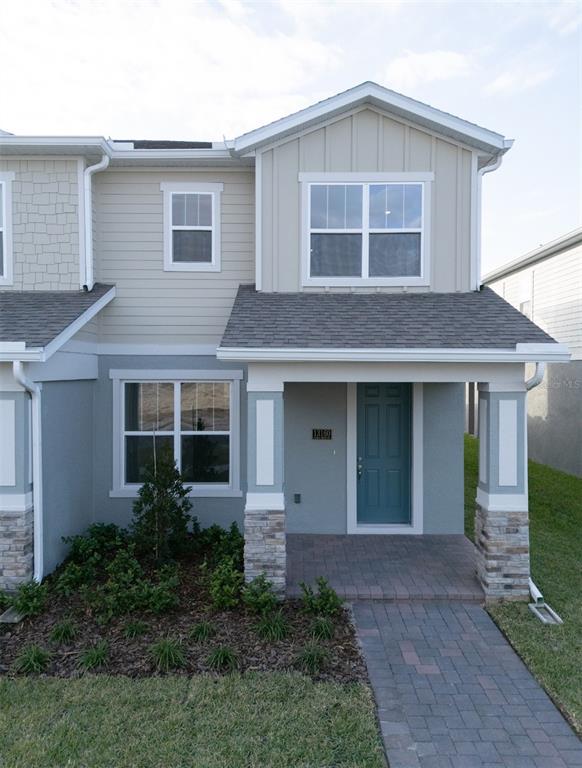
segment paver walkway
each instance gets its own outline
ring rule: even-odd
[[[287,534],[287,592],[290,597],[300,594],[299,582],[313,583],[317,577],[324,576],[339,595],[347,599],[384,599],[397,600],[420,599],[438,599],[483,600],[483,592],[475,574],[475,547],[464,535],[405,535],[399,536]]]
[[[535,680],[483,608],[476,604],[457,602],[395,602],[361,601],[353,604],[358,635],[361,641],[377,703],[380,722],[390,768],[567,768],[582,766],[582,744],[547,695]]]

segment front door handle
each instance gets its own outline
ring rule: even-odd
[[[357,475],[358,479],[360,479],[362,475],[363,467],[362,462],[362,458],[358,457],[357,471]]]

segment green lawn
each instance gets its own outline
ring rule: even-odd
[[[531,563],[532,577],[543,593],[547,603],[558,612],[564,621],[563,626],[545,626],[531,614],[526,604],[503,604],[491,607],[490,613],[535,675],[573,723],[577,731],[582,735],[582,479],[531,461],[529,465],[529,496]],[[477,478],[477,455],[478,441],[470,437],[465,437],[465,533],[471,539],[474,535],[474,503]]]
[[[260,768],[383,768],[385,764],[371,694],[366,686],[314,683],[300,675],[270,674],[245,674],[218,678],[198,676],[191,679],[174,677],[132,680],[124,677],[88,676],[80,679],[0,679],[0,765],[15,768],[112,768]]]

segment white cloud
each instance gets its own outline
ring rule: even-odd
[[[545,69],[534,72],[521,69],[517,69],[502,73],[487,85],[485,89],[489,94],[514,93],[529,90],[548,81],[553,75],[553,69]]]
[[[391,61],[384,73],[384,80],[388,86],[397,90],[405,90],[413,88],[420,84],[451,79],[466,76],[473,70],[473,63],[468,55],[454,51],[444,50],[435,50],[422,53],[417,53],[409,51]]]
[[[558,32],[559,35],[565,36],[575,32],[582,24],[582,6],[578,0],[567,0],[566,2],[552,3],[548,10],[548,21],[550,28]]]
[[[22,133],[110,133],[117,137],[157,137],[215,139],[234,136],[303,107],[310,103],[309,84],[316,75],[325,77],[340,67],[339,49],[306,34],[256,30],[251,22],[261,6],[250,7],[236,0],[223,0],[222,5],[186,0],[161,0],[140,3],[102,0],[98,3],[71,3],[64,0],[33,0],[3,6],[0,30],[0,71],[14,73],[3,85],[0,124],[6,130]]]

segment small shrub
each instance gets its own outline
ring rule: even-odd
[[[197,538],[198,547],[205,552],[208,565],[213,568],[226,558],[232,558],[237,569],[242,571],[243,567],[244,553],[244,538],[240,532],[237,525],[233,522],[228,530],[226,530],[220,526],[215,524],[201,531]]]
[[[180,642],[170,638],[162,638],[150,647],[150,653],[158,670],[162,672],[168,672],[173,669],[178,669],[186,666],[186,659]]]
[[[272,581],[271,583],[264,574],[260,574],[244,587],[243,592],[243,601],[246,607],[251,611],[258,614],[264,614],[272,612],[276,607],[278,603],[277,597],[273,589]]]
[[[57,592],[63,596],[68,597],[79,590],[82,586],[94,582],[97,576],[97,567],[90,561],[83,565],[71,561],[65,565],[57,579],[55,587]]]
[[[143,635],[146,634],[149,628],[145,622],[138,620],[134,621],[131,621],[126,624],[124,628],[124,636],[129,639],[134,639]]]
[[[236,607],[239,603],[244,579],[243,575],[236,567],[232,558],[228,557],[221,561],[212,574],[210,578],[210,593],[213,605],[220,609]]]
[[[329,655],[326,649],[323,648],[315,643],[308,643],[295,658],[295,665],[308,674],[314,675],[321,671],[328,659]]]
[[[96,567],[101,561],[109,559],[115,552],[126,545],[128,538],[126,532],[114,524],[97,523],[90,526],[85,534],[62,538],[64,542],[70,545],[69,553],[67,560],[83,567],[89,565]]]
[[[48,589],[46,585],[32,581],[20,585],[17,589],[15,594],[11,599],[11,604],[14,608],[21,616],[30,617],[40,614],[43,610],[46,602]]]
[[[176,591],[180,583],[178,572],[175,566],[167,565],[161,568],[157,574],[158,580],[157,584],[149,584],[144,591],[145,603],[144,607],[155,614],[160,614],[171,610],[177,607],[179,603],[179,599]]]
[[[103,667],[107,662],[108,655],[109,651],[107,641],[101,640],[94,645],[83,652],[79,660],[79,664],[84,670],[89,671]]]
[[[212,651],[208,657],[207,662],[210,668],[215,671],[234,671],[238,666],[238,658],[234,651],[229,646],[219,646]]]
[[[332,639],[334,632],[334,626],[332,620],[326,616],[318,616],[312,621],[310,628],[311,635],[317,640],[328,640]]]
[[[51,656],[50,652],[37,645],[32,644],[25,647],[20,653],[16,659],[14,665],[15,671],[24,674],[39,674],[46,670],[50,661]]]
[[[72,643],[78,635],[78,628],[71,620],[65,619],[54,626],[50,634],[50,639],[52,643],[66,645]]]
[[[317,588],[317,594],[309,584],[308,586],[305,582],[301,582],[303,608],[307,613],[325,615],[334,615],[342,608],[343,601],[329,585],[325,578],[320,577],[316,580]]]
[[[183,479],[176,466],[172,456],[162,455],[153,466],[146,470],[145,482],[138,491],[138,498],[133,506],[133,517],[132,532],[139,551],[149,557],[156,563],[164,562],[187,549],[189,543],[188,528],[191,517],[189,513],[192,507],[189,497],[189,488],[184,485]]]
[[[0,613],[1,613],[8,609],[11,604],[11,600],[6,592],[0,589]]]
[[[189,634],[190,638],[196,642],[204,642],[216,634],[216,627],[210,622],[204,620],[194,625]]]
[[[256,631],[262,639],[271,642],[282,641],[288,635],[288,626],[285,618],[280,610],[274,613],[262,615],[256,627]]]

